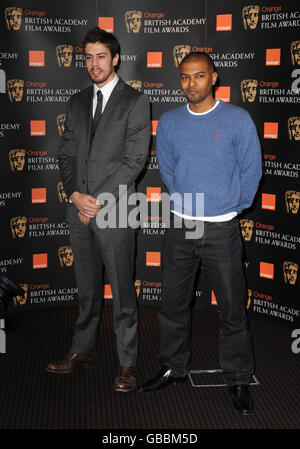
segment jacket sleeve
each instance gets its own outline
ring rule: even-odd
[[[63,132],[57,156],[61,179],[66,193],[69,198],[75,190],[76,192],[78,189],[76,178],[77,150],[77,140],[75,134],[75,121],[72,115],[72,107],[71,103],[72,99],[70,99],[67,106],[67,112],[64,132]]]

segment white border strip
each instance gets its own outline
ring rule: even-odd
[[[212,369],[208,370],[191,370],[188,375],[192,387],[198,388],[205,387],[203,388],[210,387],[227,387],[227,384],[195,384],[192,378],[193,373],[194,374],[205,374],[203,373],[210,374],[221,373],[224,371],[221,369]],[[255,375],[252,376],[253,381],[249,383],[251,384],[249,385],[258,385],[260,384]]]

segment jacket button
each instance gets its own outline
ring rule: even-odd
[[[82,183],[85,184],[85,180],[82,180]]]

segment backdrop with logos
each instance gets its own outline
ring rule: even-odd
[[[88,86],[90,81],[86,71],[82,43],[85,32],[96,25],[115,34],[121,43],[121,65],[118,73],[125,81],[148,96],[151,104],[151,141],[147,163],[138,181],[138,190],[147,196],[148,212],[141,214],[141,225],[137,237],[136,277],[135,282],[138,300],[141,306],[157,306],[161,297],[161,245],[166,225],[161,212],[161,195],[165,190],[159,174],[156,156],[156,128],[161,115],[167,110],[183,105],[186,100],[180,88],[178,66],[183,56],[192,51],[205,51],[213,57],[219,76],[215,97],[245,108],[251,115],[257,127],[262,146],[263,177],[253,206],[239,217],[245,251],[244,264],[248,290],[247,307],[251,313],[256,313],[277,321],[294,324],[299,321],[299,278],[298,274],[300,238],[299,225],[300,77],[300,9],[297,1],[257,1],[252,5],[245,1],[238,2],[222,0],[186,0],[183,5],[181,1],[150,0],[93,0],[83,3],[79,0],[57,4],[48,0],[2,1],[0,24],[1,47],[0,52],[0,143],[1,177],[0,181],[1,237],[0,272],[22,286],[25,295],[15,297],[11,306],[13,311],[77,305],[77,290],[73,267],[73,256],[68,237],[69,229],[65,220],[66,196],[60,178],[56,155],[64,125],[67,102],[71,95]],[[195,308],[216,309],[218,300],[200,269],[195,288]],[[108,305],[113,301],[108,278],[102,295]]]

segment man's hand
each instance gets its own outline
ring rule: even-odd
[[[74,192],[70,197],[70,198],[78,210],[82,217],[89,218],[89,219],[94,218],[99,211],[101,207],[95,198],[90,195],[86,194],[83,194],[79,192]]]
[[[91,218],[87,217],[80,212],[78,212],[78,217],[79,219],[83,224],[87,226],[89,224],[90,220],[90,219]]]

